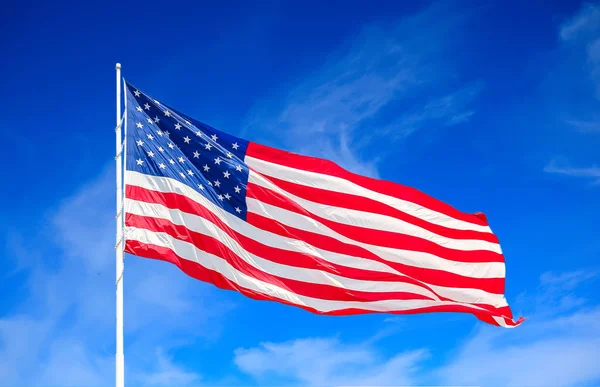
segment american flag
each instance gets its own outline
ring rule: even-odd
[[[224,289],[236,290],[251,298],[290,304],[318,314],[343,315],[366,313],[395,313],[456,312],[469,313],[490,324],[506,327],[516,327],[523,319],[515,321],[504,296],[505,264],[500,245],[483,215],[464,213],[417,190],[394,183],[353,174],[330,161],[301,155],[247,141],[212,128],[148,96],[127,83],[127,116],[125,186],[125,251],[138,256],[172,262],[188,275]]]

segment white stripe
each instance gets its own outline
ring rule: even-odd
[[[336,192],[352,194],[369,198],[391,206],[406,213],[422,219],[430,223],[459,230],[470,230],[491,233],[491,229],[487,226],[483,226],[456,219],[449,216],[408,201],[400,199],[374,191],[368,189],[342,178],[318,173],[301,170],[265,161],[254,157],[246,156],[244,160],[249,167],[262,174],[280,179],[286,181],[310,187],[318,188]]]
[[[126,199],[128,203],[128,213],[147,217],[149,213],[153,217],[166,220],[174,224],[184,226],[190,230],[219,240],[245,262],[259,270],[265,273],[284,278],[315,284],[330,285],[345,289],[366,292],[409,292],[440,300],[437,296],[423,287],[408,283],[359,280],[344,277],[319,270],[285,265],[265,259],[247,251],[234,239],[210,221],[204,218],[195,215],[184,213],[178,210],[173,210],[159,204],[151,204],[130,199]]]
[[[268,246],[294,252],[305,253],[339,265],[364,270],[376,271],[403,276],[403,274],[382,263],[368,259],[364,259],[319,249],[303,241],[280,236],[253,226],[216,206],[203,196],[186,185],[176,180],[164,177],[158,177],[141,174],[137,172],[127,171],[125,176],[127,184],[161,192],[174,192],[185,196],[202,206],[219,218],[232,229],[239,233]],[[427,284],[432,290],[441,296],[462,302],[467,302],[487,304],[499,307],[507,305],[503,295],[491,293],[478,289],[445,287]],[[151,205],[143,215],[159,217]],[[133,211],[130,207],[131,200],[125,200],[125,210],[129,213]]]
[[[293,227],[301,230],[328,236],[336,239],[365,249],[385,260],[421,268],[439,270],[473,278],[504,278],[506,265],[502,262],[485,262],[481,263],[459,262],[448,260],[427,252],[404,250],[358,242],[336,232],[307,216],[298,214],[251,198],[246,198],[248,211],[274,220],[289,227]]]
[[[402,250],[372,245],[355,241],[333,231],[310,218],[252,199],[246,198],[248,211],[273,219],[285,225],[307,231],[329,236],[348,243],[364,248],[383,259],[416,267],[443,271],[473,278],[505,278],[505,264],[501,262],[476,263],[451,261],[425,252]],[[218,208],[188,186],[176,180],[167,178],[150,176],[131,171],[127,171],[130,177],[131,184],[163,192],[175,192],[180,193],[195,201],[210,204],[205,206],[213,212]]]
[[[126,199],[127,213],[143,216],[149,216],[167,220],[174,224],[181,225],[192,231],[216,238],[223,243],[249,264],[266,273],[281,277],[305,282],[330,285],[357,291],[372,292],[409,292],[423,295],[435,299],[439,299],[435,294],[425,288],[410,283],[367,280],[358,280],[329,273],[320,270],[290,266],[270,261],[249,252],[235,240],[211,222],[202,217],[166,207],[162,205]],[[500,307],[508,305],[503,295],[488,293],[479,289],[459,288],[450,288],[435,286],[430,286],[440,295],[458,302],[484,304]],[[231,223],[238,223],[239,218],[231,217],[235,219],[220,219],[232,227]],[[292,246],[286,246],[285,250],[294,251]],[[354,257],[353,261],[363,261]],[[250,228],[246,231],[254,232]],[[230,215],[225,213],[221,216]]]
[[[515,325],[511,325],[507,324],[505,318],[503,317],[496,316],[492,316],[495,321],[502,327],[509,328],[514,328],[517,326]]]
[[[435,306],[463,306],[473,310],[473,312],[487,312],[485,309],[472,305],[447,301],[415,300],[402,300],[358,301],[341,301],[325,300],[296,294],[273,284],[268,283],[249,276],[239,271],[221,258],[198,249],[192,244],[176,239],[165,233],[157,233],[144,229],[128,228],[127,239],[133,241],[171,249],[176,252],[179,257],[197,263],[205,268],[219,273],[232,282],[244,288],[282,300],[299,305],[311,307],[320,312],[328,312],[345,309],[352,308],[383,312],[398,311],[405,311],[413,309]]]
[[[345,208],[336,207],[332,205],[327,205],[310,201],[299,197],[282,189],[269,180],[264,176],[254,171],[250,170],[249,177],[249,181],[259,186],[273,190],[299,205],[310,213],[341,224],[366,228],[382,231],[388,231],[416,237],[435,243],[440,246],[451,249],[466,251],[484,250],[502,254],[499,244],[481,240],[454,239],[436,234],[428,230],[413,224],[390,216]]]

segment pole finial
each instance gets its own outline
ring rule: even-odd
[[[118,70],[121,69],[121,64],[120,63],[116,63],[115,68],[116,69]]]

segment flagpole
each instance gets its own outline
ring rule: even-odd
[[[121,66],[118,62],[115,67],[116,71],[116,121],[117,125],[116,130],[116,194],[117,198],[116,203],[117,208],[116,225],[116,244],[115,248],[116,252],[116,340],[115,373],[115,383],[116,387],[124,387],[124,363],[123,340],[123,245],[123,226],[122,217],[123,213],[122,188],[122,135],[121,126],[125,121],[125,116],[121,120]]]

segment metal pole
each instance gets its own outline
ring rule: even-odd
[[[124,363],[123,340],[123,242],[123,232],[122,211],[123,205],[122,196],[122,137],[121,126],[125,120],[121,121],[121,65],[117,62],[116,67],[116,120],[117,124],[116,131],[116,191],[117,200],[116,203],[117,207],[116,226],[116,286],[116,353],[115,382],[116,387],[124,387]]]

